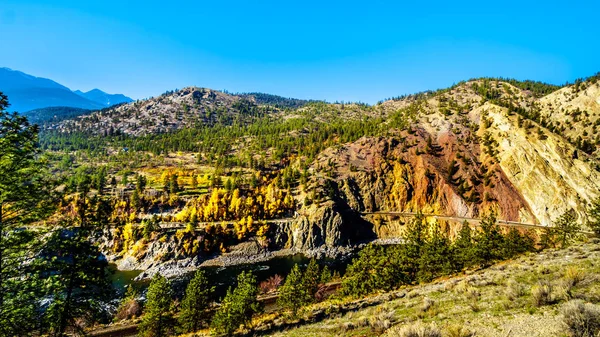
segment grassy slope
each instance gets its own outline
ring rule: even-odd
[[[318,336],[377,336],[384,334],[395,337],[394,330],[399,326],[419,321],[427,323],[432,322],[447,333],[454,327],[460,326],[468,328],[479,336],[566,336],[561,318],[560,307],[570,298],[578,298],[597,304],[600,300],[600,245],[587,243],[560,250],[548,250],[538,254],[532,254],[507,262],[499,264],[485,270],[441,280],[428,284],[411,287],[396,292],[391,298],[400,297],[380,304],[314,323],[273,334],[273,336],[297,336],[301,337]],[[532,288],[540,282],[549,282],[553,288],[552,293],[553,303],[537,307],[532,295]],[[566,293],[564,283],[577,271],[583,278],[571,291],[570,296]],[[334,305],[339,301],[331,300],[317,306],[324,307]],[[385,329],[392,327],[386,334]]]

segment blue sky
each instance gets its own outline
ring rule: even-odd
[[[464,79],[482,76],[501,76],[561,83],[600,72],[600,1],[479,1],[475,2],[435,1],[258,1],[61,1],[2,0],[0,8],[0,65],[52,79],[73,89],[88,90],[97,87],[111,93],[123,93],[134,98],[142,98],[190,85],[240,92],[257,91],[301,98],[354,101],[374,103],[383,98],[430,89],[445,87]]]

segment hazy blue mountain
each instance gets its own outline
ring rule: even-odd
[[[79,90],[73,91],[78,95],[94,102],[102,104],[107,107],[117,104],[124,103],[128,103],[133,101],[132,99],[124,95],[120,94],[109,94],[98,89],[94,89],[87,92],[83,92]]]
[[[45,108],[54,107],[58,107],[59,110],[53,109],[52,113],[61,115],[59,109],[65,109],[66,114],[71,115],[75,110],[70,110],[67,108],[75,108],[89,110],[99,110],[119,103],[131,101],[131,99],[122,95],[110,95],[96,89],[86,93],[72,91],[68,88],[56,82],[49,79],[37,77],[18,71],[7,68],[0,68],[0,91],[8,96],[10,104],[9,111],[27,112],[33,110],[38,110],[35,114],[39,120],[44,120],[53,119],[55,115],[46,117],[41,115]]]

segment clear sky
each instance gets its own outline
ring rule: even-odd
[[[73,89],[89,90],[96,87],[111,93],[123,93],[134,98],[143,98],[190,85],[240,92],[257,91],[301,98],[354,101],[374,103],[383,98],[429,89],[445,87],[464,79],[482,76],[498,76],[540,80],[558,84],[600,72],[600,1],[412,1],[259,1],[185,1],[132,1],[0,0],[0,65],[54,80]]]

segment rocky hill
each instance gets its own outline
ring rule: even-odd
[[[158,97],[121,105],[86,116],[82,116],[76,119],[65,121],[49,127],[64,132],[80,131],[100,135],[124,134],[134,136],[166,132],[203,125],[209,125],[219,122],[231,123],[235,120],[239,120],[265,113],[263,110],[259,111],[253,96],[236,96],[205,88],[188,87],[183,89],[166,93]]]
[[[382,211],[431,213],[474,218],[493,210],[504,220],[550,226],[566,211],[575,210],[579,223],[587,223],[586,210],[590,202],[600,195],[600,177],[595,159],[578,149],[569,139],[523,116],[540,103],[532,93],[503,82],[470,81],[445,92],[429,96],[407,105],[406,101],[388,101],[376,107],[389,121],[393,112],[406,110],[408,106],[416,107],[411,123],[404,129],[390,129],[386,136],[364,137],[357,141],[330,148],[320,153],[310,168],[313,177],[306,192],[299,195],[298,203],[303,206],[299,211],[303,220],[296,223],[288,242],[290,246],[302,248],[324,245],[336,246],[351,241],[351,233],[371,230],[374,237],[398,236],[386,223],[367,223],[365,228],[356,229],[362,222],[360,213]],[[480,94],[482,85],[497,91],[494,102]],[[314,204],[312,199],[322,200]],[[315,238],[323,238],[315,244]]]

